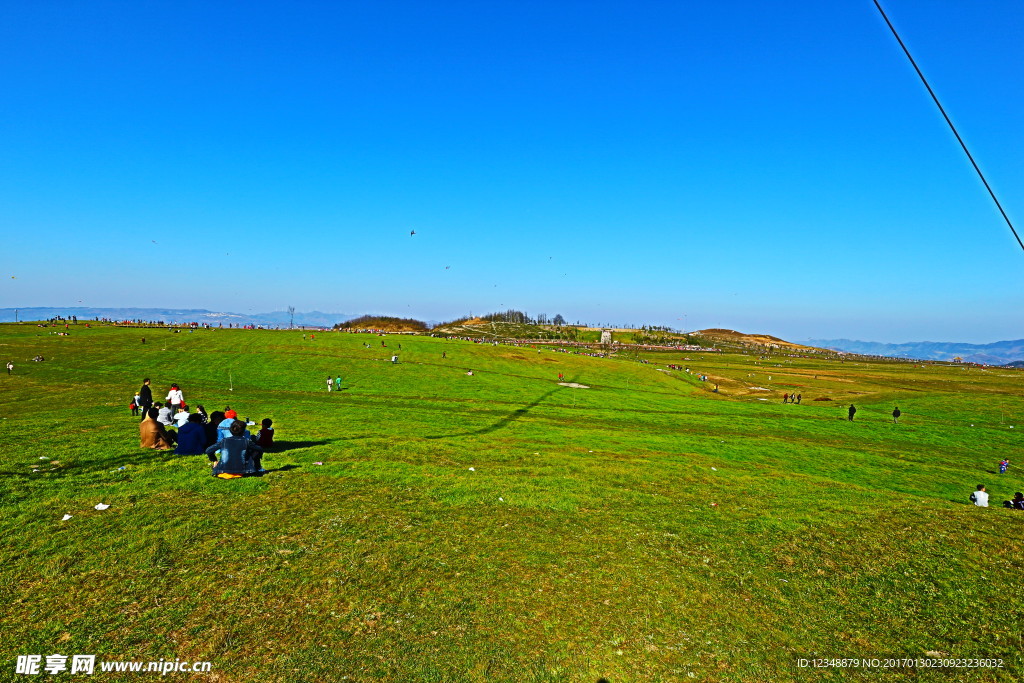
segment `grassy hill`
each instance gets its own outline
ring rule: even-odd
[[[433,328],[432,333],[450,337],[468,337],[495,340],[529,339],[546,340],[562,339],[568,341],[598,341],[600,335],[599,331],[587,332],[573,326],[553,326],[522,322],[509,322],[497,320],[487,320],[480,318],[469,318],[443,323]]]
[[[677,681],[875,680],[879,669],[797,669],[800,657],[1001,658],[1003,669],[895,669],[885,680],[1017,680],[1020,674],[1024,513],[967,504],[976,483],[988,484],[994,506],[1024,486],[1016,454],[1024,424],[1020,370],[834,359],[816,356],[651,351],[623,359],[417,336],[390,337],[325,332],[305,342],[300,331],[203,330],[188,334],[149,330],[145,346],[135,330],[77,326],[67,338],[30,325],[0,325],[2,360],[14,359],[15,375],[0,374],[0,550],[0,645],[6,660],[0,680],[28,680],[12,673],[16,655],[95,654],[98,660],[209,660],[213,673],[188,679],[222,681]],[[281,448],[265,457],[268,476],[234,481],[212,480],[203,457],[139,450],[137,423],[126,406],[144,376],[152,377],[156,395],[176,381],[190,403],[218,409],[230,404],[252,420],[273,417]],[[136,681],[139,674],[96,673],[99,681]],[[343,376],[343,392],[325,393],[326,375]],[[801,405],[781,404],[782,393],[801,392]],[[1014,460],[1007,475],[996,474],[998,460]],[[850,401],[860,408],[855,423],[845,419]],[[894,404],[904,412],[899,426],[889,418]],[[589,389],[560,386],[559,375]],[[400,365],[388,362],[401,343]]]
[[[347,330],[372,330],[402,333],[410,332],[421,333],[427,332],[428,326],[424,322],[414,319],[375,315],[363,315],[335,325],[334,329]]]

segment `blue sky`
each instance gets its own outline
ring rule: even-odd
[[[7,2],[0,23],[0,224],[4,245],[0,306],[160,306],[260,312],[285,309],[386,313],[438,320],[510,307],[596,323],[652,323],[684,328],[727,327],[792,339],[846,337],[896,342],[922,339],[977,342],[1024,337],[1020,315],[1023,254],[870,0],[851,2],[515,2],[236,3],[216,2]],[[1012,217],[1024,228],[1023,9],[1009,1],[889,0],[884,4]]]

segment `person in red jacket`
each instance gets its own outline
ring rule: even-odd
[[[265,450],[270,449],[273,445],[274,433],[273,422],[270,418],[266,418],[261,421],[261,428],[254,439],[254,442],[259,446]]]

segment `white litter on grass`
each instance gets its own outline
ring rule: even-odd
[[[321,462],[314,462],[313,465],[322,465],[325,463]]]
[[[469,467],[468,470],[471,471],[475,471],[475,468],[473,467]]]
[[[710,468],[714,471],[717,471],[717,468],[714,467]]]
[[[39,456],[39,459],[42,460],[48,460],[51,459],[45,456]]]
[[[503,498],[501,497],[499,497],[499,501],[504,502]]]
[[[66,514],[63,516],[61,521],[66,521],[72,518],[72,515],[68,514]]]
[[[95,504],[94,508],[101,511],[109,508],[110,506],[111,505],[100,503],[96,505]]]

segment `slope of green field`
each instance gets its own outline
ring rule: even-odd
[[[223,330],[188,332],[74,327],[65,338],[31,325],[1,325],[0,360],[16,362],[14,376],[0,375],[0,520],[3,680],[29,680],[13,673],[17,655],[94,654],[98,660],[211,661],[210,675],[168,674],[217,681],[427,680],[670,681],[868,680],[881,669],[798,669],[798,657],[1001,659],[1004,668],[892,670],[890,680],[1016,680],[1020,672],[1024,514],[997,507],[1024,483],[1016,456],[1024,420],[1020,370],[680,352],[611,358],[430,338],[324,333],[304,342],[300,332]],[[146,375],[158,399],[173,381],[210,412],[229,404],[249,419],[274,418],[279,448],[263,459],[270,475],[233,482],[211,479],[204,457],[141,450],[128,402]],[[975,508],[966,499],[977,483],[988,484],[994,508]],[[138,680],[139,674],[95,673],[98,681]],[[345,390],[327,394],[325,379],[341,374]],[[782,405],[781,394],[797,389],[803,403]],[[898,426],[888,416],[895,404],[905,413]],[[860,408],[853,424],[845,418],[851,400]],[[588,389],[559,386],[558,373]],[[667,362],[691,367],[692,373],[666,370]],[[1003,456],[1012,461],[1008,474],[996,473]],[[388,362],[401,343],[400,365]]]

